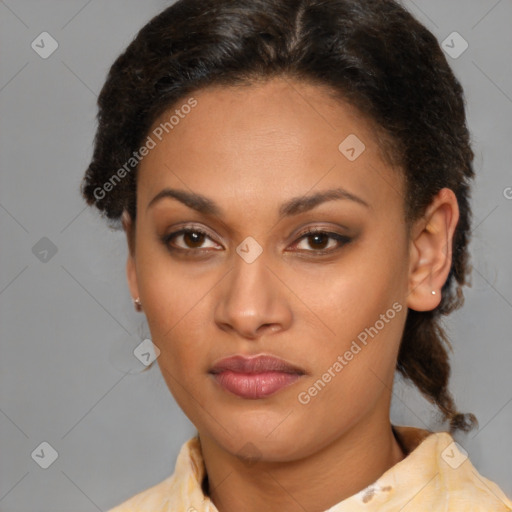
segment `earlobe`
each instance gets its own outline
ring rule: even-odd
[[[411,230],[410,245],[409,284],[407,303],[409,308],[418,311],[429,311],[435,309],[442,299],[441,290],[449,274],[452,262],[452,247],[455,230],[459,217],[459,212],[456,196],[451,189],[443,188],[435,197],[422,218],[417,221]]]
[[[139,294],[137,280],[135,261],[133,255],[130,253],[128,256],[126,264],[126,274],[132,300],[137,309],[137,304],[135,301],[139,298]]]
[[[136,269],[135,260],[134,228],[132,219],[125,209],[122,214],[122,225],[126,235],[128,250],[128,255],[126,265],[126,274],[132,300],[139,297]]]

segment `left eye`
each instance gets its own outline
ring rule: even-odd
[[[313,230],[302,234],[295,246],[300,250],[305,250],[311,252],[332,252],[350,241],[348,237],[331,232]],[[302,243],[307,247],[299,247]]]

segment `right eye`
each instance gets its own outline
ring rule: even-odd
[[[187,252],[194,252],[212,249],[217,250],[218,244],[212,240],[208,233],[198,228],[184,228],[166,235],[162,237],[162,241],[167,248],[171,251],[177,250]],[[206,240],[210,240],[211,244],[207,246],[203,245]]]

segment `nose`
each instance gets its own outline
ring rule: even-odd
[[[247,339],[257,339],[265,334],[269,334],[288,329],[291,324],[293,317],[287,297],[288,291],[286,287],[276,276],[276,271],[268,266],[266,259],[262,253],[253,263],[248,263],[239,257],[235,257],[234,267],[222,284],[220,299],[217,303],[215,311],[215,322],[221,330],[233,332]]]

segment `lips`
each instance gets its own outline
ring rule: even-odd
[[[223,359],[216,363],[209,372],[223,389],[242,398],[249,399],[260,399],[271,395],[290,385],[305,374],[304,370],[281,359],[272,356],[264,355],[253,357],[247,357],[238,355]]]
[[[248,357],[238,355],[227,358],[221,360],[214,365],[210,371],[215,374],[227,370],[240,373],[259,373],[277,371],[275,372],[295,373],[302,374],[306,373],[302,369],[291,364],[281,359],[272,356],[264,355]]]

